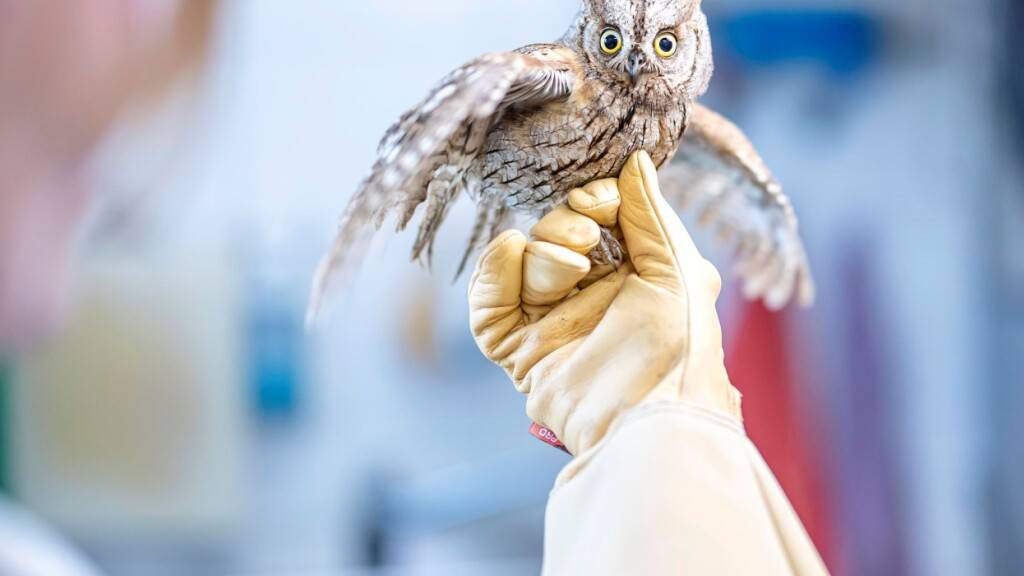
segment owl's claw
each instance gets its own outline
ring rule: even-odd
[[[611,264],[616,270],[624,263],[626,254],[621,242],[610,229],[601,227],[601,238],[599,244],[588,255],[593,262],[600,265]]]

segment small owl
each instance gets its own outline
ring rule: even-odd
[[[762,298],[771,308],[781,308],[794,298],[806,306],[813,300],[814,290],[793,207],[752,145],[736,126],[696,101],[706,91],[713,69],[711,40],[700,0],[585,0],[575,21],[561,40],[483,56],[452,72],[420,103],[388,130],[378,148],[378,159],[344,211],[336,239],[315,276],[311,312],[315,313],[333,271],[344,267],[365,249],[364,240],[392,214],[402,231],[419,212],[422,216],[411,257],[429,262],[436,235],[456,199],[467,194],[479,207],[460,273],[474,252],[506,227],[515,212],[538,217],[565,202],[570,191],[594,180],[617,176],[630,154],[645,149],[659,167],[664,196],[683,207],[692,207],[720,240],[732,242],[747,298]],[[614,261],[622,256],[614,236],[606,230],[601,245],[592,256],[599,261]]]

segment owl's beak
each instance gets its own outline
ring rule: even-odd
[[[632,84],[635,85],[640,77],[645,71],[646,57],[643,52],[635,49],[633,49],[628,56],[626,67],[626,72],[629,74]]]

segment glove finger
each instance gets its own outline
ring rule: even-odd
[[[617,179],[610,178],[591,182],[583,187],[572,190],[569,195],[568,200],[569,206],[577,212],[595,221],[601,226],[608,228],[614,227],[617,222],[621,202]]]
[[[519,230],[509,230],[495,238],[486,248],[470,281],[469,293],[470,321],[471,329],[482,351],[491,358],[495,349],[507,338],[509,334],[523,323],[523,313],[520,305],[523,282],[523,262],[527,239]]]
[[[509,372],[515,381],[522,381],[537,362],[574,341],[591,333],[604,317],[605,313],[615,299],[629,275],[633,273],[632,266],[627,263],[618,270],[555,306],[536,322],[527,324],[523,330],[517,333],[518,342],[515,365],[509,368]]]
[[[537,240],[562,246],[577,253],[586,255],[598,245],[601,235],[600,228],[597,222],[590,218],[574,211],[564,205],[551,211],[535,225],[531,231],[532,237]]]
[[[524,304],[532,306],[546,306],[554,304],[565,298],[590,271],[591,263],[587,257],[561,245],[541,241],[531,243],[526,246],[523,264],[523,282],[521,299]]]
[[[591,264],[591,270],[587,275],[578,285],[579,289],[584,289],[617,270],[614,264]]]
[[[684,289],[682,278],[683,260],[702,261],[691,239],[678,217],[662,196],[658,182],[656,168],[647,153],[642,151],[632,155],[621,172],[618,187],[622,202],[619,212],[619,223],[625,238],[627,250],[639,276],[665,289],[681,294]]]

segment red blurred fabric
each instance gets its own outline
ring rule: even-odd
[[[821,444],[809,435],[816,433],[806,417],[807,407],[801,400],[802,374],[794,373],[793,351],[790,346],[786,313],[773,313],[759,303],[745,303],[733,330],[731,345],[727,346],[727,366],[732,383],[743,393],[743,411],[747,432],[775,474],[830,569],[836,571],[835,539],[824,478],[824,455],[817,453]]]

